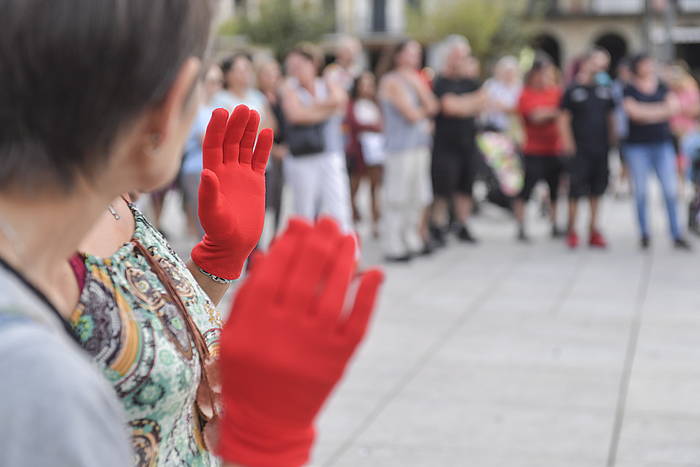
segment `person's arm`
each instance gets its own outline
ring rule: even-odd
[[[384,85],[384,93],[386,98],[394,105],[404,118],[410,122],[414,123],[429,117],[428,113],[421,107],[417,107],[411,100],[403,85],[394,77],[388,78],[388,81]]]
[[[523,92],[520,97],[517,108],[518,112],[523,120],[528,123],[538,125],[542,125],[547,124],[553,121],[558,117],[559,111],[559,107],[543,107],[533,100],[528,95]]]
[[[474,116],[478,114],[484,110],[487,100],[486,94],[482,89],[474,92],[461,95],[450,93],[443,95],[440,100],[443,113],[448,116],[463,118]]]
[[[325,101],[315,103],[309,106],[303,105],[297,94],[290,87],[285,87],[282,93],[282,106],[286,121],[291,124],[298,125],[312,125],[323,122],[328,119],[338,111],[340,103],[331,98]]]
[[[187,262],[187,266],[192,275],[197,282],[215,306],[219,304],[228,290],[231,283],[225,283],[217,282],[203,273],[197,265],[191,260]]]
[[[544,107],[540,107],[534,109],[524,117],[532,123],[539,125],[544,125],[549,123],[558,118],[560,113],[559,109],[555,107],[551,108]]]
[[[422,108],[428,117],[434,117],[440,110],[440,106],[438,100],[433,92],[427,84],[416,73],[414,83]]]
[[[631,120],[642,124],[648,124],[661,123],[666,121],[676,113],[678,107],[677,102],[674,97],[669,94],[664,102],[652,103],[646,103],[640,102],[632,97],[625,97],[623,103],[623,107],[626,113]]]
[[[563,108],[557,119],[558,126],[561,137],[562,138],[563,150],[566,155],[573,156],[576,152],[576,145],[571,126],[571,112]]]

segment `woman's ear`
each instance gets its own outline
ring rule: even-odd
[[[198,58],[190,57],[184,62],[170,88],[161,103],[154,107],[147,118],[146,127],[149,133],[156,136],[160,142],[171,136],[170,132],[178,128],[178,123],[182,121],[183,114],[191,113],[192,104],[199,104],[192,101],[199,99],[199,95],[197,86],[202,64]]]

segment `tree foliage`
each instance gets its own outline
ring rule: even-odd
[[[411,36],[426,44],[439,41],[452,34],[459,34],[468,38],[474,55],[483,60],[490,60],[506,54],[519,52],[528,42],[527,29],[522,20],[523,9],[525,2],[521,0],[444,0],[434,3],[423,11],[413,10],[409,11],[407,21],[407,30]]]
[[[310,2],[296,2],[292,0],[261,0],[258,14],[253,15],[249,14],[226,22],[219,28],[219,34],[226,35],[239,35],[246,36],[252,44],[270,47],[273,52],[282,57],[299,42],[306,41],[315,42],[321,39],[324,34],[330,32],[333,23],[331,18],[326,17],[318,6]]]

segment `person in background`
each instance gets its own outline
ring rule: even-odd
[[[334,81],[346,91],[350,92],[357,78],[362,71],[361,57],[362,51],[362,46],[357,38],[350,36],[342,36],[338,41],[335,50],[335,61],[324,69],[324,77]]]
[[[285,126],[284,117],[279,90],[282,84],[282,77],[279,63],[273,59],[269,59],[261,64],[258,69],[258,88],[266,98],[268,107],[271,113],[270,118],[273,122],[273,127],[277,129],[274,134],[274,142],[271,153],[271,158],[266,175],[266,205],[268,210],[272,212],[273,216],[272,235],[276,234],[281,226],[282,198],[284,184],[283,161],[289,150],[285,144],[284,131]]]
[[[190,234],[200,239],[204,232],[199,222],[198,211],[198,196],[201,173],[203,168],[202,163],[202,145],[206,128],[214,108],[211,103],[214,95],[219,92],[222,86],[223,75],[218,65],[211,64],[204,77],[203,102],[196,116],[191,130],[185,145],[183,161],[180,171],[180,182],[183,193],[183,203]]]
[[[556,70],[550,59],[540,55],[535,61],[525,80],[525,85],[518,101],[518,111],[523,122],[525,137],[523,156],[525,176],[524,185],[514,204],[514,212],[518,226],[517,233],[518,241],[529,241],[525,226],[525,206],[538,182],[543,179],[549,187],[549,216],[551,223],[551,235],[556,238],[562,235],[557,224],[557,204],[560,182],[565,167],[561,157],[562,153],[561,137],[557,121],[562,91],[557,82]]]
[[[489,130],[513,135],[514,116],[522,87],[517,59],[512,56],[504,56],[495,63],[493,77],[488,79],[483,85],[488,97],[487,110],[483,113],[482,120],[484,127]]]
[[[683,177],[692,182],[694,192],[688,207],[688,229],[695,234],[700,234],[700,225],[698,217],[700,213],[700,177],[697,169],[700,162],[700,126],[697,121],[700,114],[700,93],[697,82],[681,65],[675,65],[670,68],[668,82],[671,91],[678,101],[680,106],[679,112],[670,119],[671,130],[678,143],[683,164],[681,166]]]
[[[255,86],[255,76],[251,57],[244,53],[238,53],[220,62],[220,67],[223,74],[223,88],[213,96],[212,105],[216,108],[223,108],[230,112],[238,105],[245,105],[249,108],[256,111],[260,115],[262,125],[274,129],[268,105],[264,96]]]
[[[562,98],[559,121],[564,153],[572,158],[569,165],[570,177],[569,210],[567,234],[567,245],[572,249],[578,247],[579,239],[576,228],[578,202],[581,197],[588,197],[590,203],[589,246],[597,248],[605,248],[607,244],[598,226],[599,200],[607,188],[609,173],[608,155],[614,133],[613,118],[614,103],[610,87],[599,83],[595,78],[598,71],[594,59],[595,55],[593,51],[584,57],[574,81],[566,90]]]
[[[634,187],[635,202],[640,233],[640,244],[643,249],[649,249],[651,238],[647,215],[648,174],[653,170],[656,174],[660,182],[668,216],[669,229],[675,249],[690,250],[690,245],[684,237],[679,224],[677,211],[678,181],[676,174],[675,154],[669,120],[681,110],[678,100],[658,78],[655,61],[647,54],[639,54],[633,58],[630,65],[633,76],[631,81],[624,91],[624,108],[629,120],[629,130],[624,150]]]
[[[379,99],[383,111],[386,154],[384,174],[384,198],[382,239],[385,259],[390,262],[409,262],[413,256],[427,251],[428,246],[421,235],[421,222],[424,211],[432,200],[430,181],[429,119],[438,112],[438,103],[435,97],[418,72],[422,58],[422,47],[415,41],[409,40],[399,45],[393,53],[393,69],[381,79],[379,87]]]
[[[613,81],[609,73],[611,58],[610,53],[604,48],[600,47],[596,47],[585,57],[585,61],[590,61],[594,75],[595,83],[601,86],[611,86]]]
[[[627,136],[629,123],[628,118],[623,105],[625,88],[631,80],[631,73],[629,65],[629,59],[624,58],[619,61],[617,68],[617,76],[611,86],[612,95],[615,104],[614,117],[615,138],[618,144],[617,150],[619,154],[621,167],[615,185],[615,197],[623,196],[628,191],[629,177],[629,173],[624,154],[625,141]]]
[[[469,60],[470,48],[466,39],[460,36],[452,36],[447,39],[448,45],[445,63],[442,72],[435,81],[433,90],[440,103],[440,110],[436,117],[431,170],[434,199],[432,210],[431,233],[439,245],[445,243],[450,224],[449,203],[453,202],[457,227],[456,237],[462,242],[476,243],[468,224],[472,208],[472,194],[475,177],[478,167],[478,157],[476,145],[476,117],[485,107],[487,96],[475,79],[469,77]]]
[[[325,214],[335,219],[344,231],[352,230],[352,221],[349,184],[343,146],[342,123],[347,104],[347,93],[332,80],[319,77],[321,55],[318,48],[310,44],[301,44],[291,51],[287,60],[289,77],[282,89],[282,103],[285,125],[285,135],[291,156],[285,158],[285,179],[293,193],[293,213],[311,220]]]
[[[356,204],[356,196],[362,180],[368,179],[370,186],[372,224],[372,233],[376,239],[379,235],[380,206],[379,191],[381,186],[384,158],[384,136],[382,132],[382,116],[376,97],[376,81],[374,75],[369,72],[364,72],[357,78],[351,91],[345,122],[348,132],[348,143],[346,147],[346,153],[350,180],[351,198],[353,214],[353,221],[358,222],[362,220]]]

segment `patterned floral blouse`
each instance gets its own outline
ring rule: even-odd
[[[142,245],[164,272],[202,335],[211,354],[216,356],[221,326],[221,317],[182,261],[159,233],[134,206],[130,205],[135,218],[135,232],[132,241],[124,245],[111,257],[105,259],[83,254],[86,275],[78,306],[71,316],[71,322],[83,345],[94,357],[115,389],[125,408],[135,455],[134,464],[140,466],[218,466],[221,462],[204,448],[198,416],[194,404],[201,376],[198,350],[176,301],[154,271],[138,245]]]

